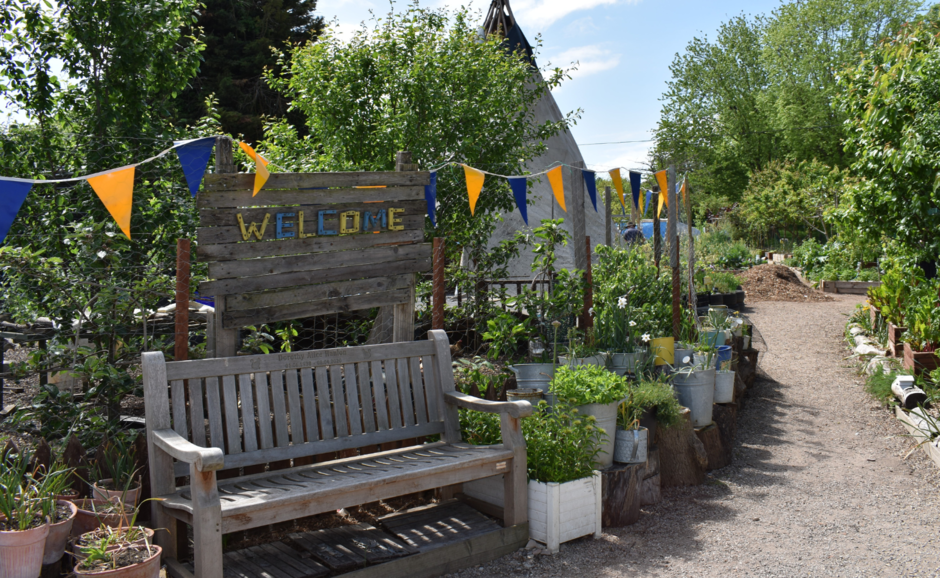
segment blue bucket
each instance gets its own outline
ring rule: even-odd
[[[732,358],[732,347],[727,345],[722,345],[717,348],[718,349],[717,354],[716,369],[720,369],[722,362],[730,362]]]

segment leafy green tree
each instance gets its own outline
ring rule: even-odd
[[[315,15],[316,0],[203,0],[203,6],[198,11],[197,25],[201,28],[205,50],[199,72],[179,97],[179,124],[191,124],[206,114],[204,102],[213,93],[217,99],[221,123],[226,133],[243,135],[250,142],[259,142],[263,136],[263,117],[288,118],[294,126],[304,132],[303,116],[296,114],[288,114],[289,102],[282,94],[269,87],[263,76],[265,69],[279,72],[281,68],[273,49],[283,49],[315,40],[323,30],[323,18]]]
[[[940,110],[936,107],[940,99],[940,22],[932,13],[905,27],[894,37],[866,55],[857,66],[847,71],[839,81],[843,92],[838,104],[848,119],[846,150],[853,159],[852,170],[863,179],[848,191],[846,204],[842,212],[847,228],[876,244],[886,237],[896,240],[900,246],[925,258],[936,258],[940,253],[940,211]]]

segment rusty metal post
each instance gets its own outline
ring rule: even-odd
[[[681,326],[681,307],[680,303],[681,285],[677,224],[678,220],[678,200],[676,192],[676,173],[674,165],[669,165],[667,172],[667,197],[668,204],[667,211],[667,238],[669,254],[669,261],[672,274],[672,315],[673,337],[676,342],[680,340]]]
[[[432,282],[433,286],[432,293],[432,329],[444,329],[445,319],[444,315],[446,295],[445,286],[445,238],[434,237],[433,242],[433,278]]]
[[[585,236],[586,258],[586,267],[584,272],[586,284],[586,290],[584,300],[583,313],[582,311],[583,327],[586,329],[593,326],[593,318],[590,313],[593,308],[593,289],[592,274],[591,251],[591,243],[590,236]]]
[[[191,243],[189,239],[178,239],[177,246],[176,289],[175,334],[174,360],[179,361],[188,359],[189,329],[189,303]]]

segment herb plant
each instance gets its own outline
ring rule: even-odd
[[[629,383],[627,379],[607,370],[604,367],[589,365],[574,367],[561,367],[556,371],[550,387],[556,398],[574,406],[596,403],[601,404],[607,404],[617,402],[625,398],[629,390]]]

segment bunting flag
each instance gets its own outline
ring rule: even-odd
[[[668,199],[667,176],[667,170],[663,170],[655,173],[655,177],[660,189],[660,194],[661,198],[665,199],[666,206],[668,207]]]
[[[668,204],[666,201],[666,194],[664,190],[660,190],[657,203],[657,216],[661,217],[664,204],[668,209]]]
[[[567,212],[564,196],[563,179],[562,166],[558,166],[546,172],[555,197],[563,211]]]
[[[682,182],[681,189],[683,204],[687,203],[688,187],[688,182],[687,177],[684,177]]]
[[[15,218],[32,186],[31,182],[25,181],[0,179],[0,245],[4,241],[10,229]]]
[[[508,179],[517,206],[526,225],[528,226],[527,209],[527,179],[524,177],[515,177]]]
[[[131,239],[130,227],[133,197],[133,185],[136,166],[132,166],[115,170],[98,176],[87,178],[88,182],[114,219],[124,234]]]
[[[427,214],[431,221],[432,227],[436,227],[436,196],[437,176],[437,172],[435,171],[430,172],[430,179],[429,184],[424,186],[425,197],[427,208]]]
[[[247,144],[243,142],[239,142],[240,146],[248,156],[254,160],[256,165],[256,171],[253,192],[253,196],[256,196],[269,178],[271,173],[266,168],[270,161],[268,161]]]
[[[582,170],[582,174],[595,211],[597,213],[597,203],[596,198],[597,194],[596,187],[596,174],[594,171]]]
[[[623,186],[619,168],[609,171],[614,187],[619,196],[620,201],[622,206],[625,206],[625,201],[624,197]]]
[[[641,210],[642,205],[640,201],[641,186],[642,174],[633,171],[629,171],[629,177],[631,184],[631,190],[634,208]]]
[[[484,173],[465,164],[462,164],[465,173],[469,202],[472,216],[475,212],[475,206],[484,183],[485,177]]]
[[[174,142],[175,149],[192,197],[196,196],[204,175],[215,145],[216,137],[205,138]]]
[[[645,194],[645,203],[641,205],[641,215],[645,215],[646,211],[651,205],[652,196],[653,194],[651,190],[647,190]]]

